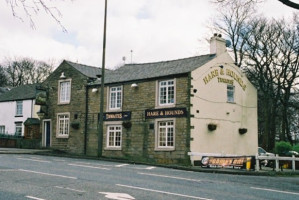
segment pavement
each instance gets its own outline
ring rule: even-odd
[[[198,166],[192,166],[170,165],[162,165],[156,164],[155,166],[175,169],[192,171],[210,173],[232,174],[239,175],[243,175],[266,176],[294,176],[299,177],[299,168],[295,172],[290,169],[283,169],[283,171],[276,172],[271,168],[267,167],[263,167],[260,171],[242,169],[222,168],[205,168]],[[0,154],[32,154],[48,156],[68,157],[75,158],[89,159],[98,160],[102,160],[114,162],[119,162],[139,164],[149,165],[153,166],[152,163],[137,163],[132,161],[115,159],[111,158],[104,158],[90,157],[82,155],[67,154],[66,152],[56,151],[52,149],[31,149],[9,148],[0,148]]]

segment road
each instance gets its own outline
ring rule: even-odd
[[[209,200],[231,200],[235,199],[242,200],[259,200],[263,199],[280,200],[295,200],[299,199],[299,177],[281,177],[249,176],[216,174],[195,172],[143,165],[137,165],[113,162],[94,160],[66,158],[46,156],[30,155],[18,155],[0,154],[0,200],[74,200],[76,199],[97,200],[101,199],[106,200],[112,199],[119,200],[186,200],[190,199]]]

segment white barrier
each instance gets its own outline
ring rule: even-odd
[[[256,171],[259,171],[260,165],[260,160],[275,160],[275,171],[279,171],[279,161],[292,161],[292,170],[295,171],[296,169],[295,162],[298,161],[299,161],[299,158],[297,158],[293,155],[292,157],[280,157],[276,154],[275,156],[259,156],[257,153],[255,157],[256,159]]]

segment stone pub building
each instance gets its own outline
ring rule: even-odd
[[[139,64],[127,64],[114,71],[107,70],[105,74],[104,109],[104,130],[102,155],[105,157],[127,159],[133,161],[164,164],[189,164],[201,158],[202,155],[255,155],[257,148],[257,91],[240,70],[226,51],[225,40],[216,35],[211,38],[211,54],[169,61]],[[98,128],[100,93],[101,88],[99,79],[100,69],[67,61],[64,61],[43,84],[44,89],[47,93],[47,99],[41,110],[44,115],[42,123],[43,146],[59,149],[70,153],[97,156],[98,152]]]

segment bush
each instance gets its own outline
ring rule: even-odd
[[[292,147],[290,143],[288,142],[280,141],[282,142],[277,142],[275,145],[275,153],[281,155],[285,155],[288,151],[292,150]]]
[[[299,153],[299,144],[293,146],[293,151],[295,151]]]

